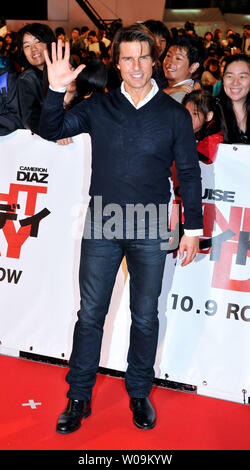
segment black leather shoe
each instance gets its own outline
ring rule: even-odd
[[[75,431],[80,428],[82,418],[87,418],[91,413],[91,405],[90,401],[78,400],[69,399],[67,407],[64,411],[60,416],[57,423],[56,432],[63,434],[67,434]]]
[[[146,430],[151,429],[155,426],[156,422],[155,410],[154,410],[153,406],[150,401],[149,398],[145,397],[147,398],[131,398],[130,401],[130,408],[133,412],[133,422],[138,428]]]

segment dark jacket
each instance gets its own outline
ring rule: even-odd
[[[39,134],[39,123],[43,101],[44,101],[43,84],[43,72],[35,67],[30,67],[23,72],[22,72],[18,78],[18,82],[17,87],[19,104],[21,113],[21,117],[24,128],[29,129],[35,134]]]
[[[0,136],[7,135],[18,129],[23,127],[21,120],[19,108],[18,103],[16,85],[17,87],[17,80],[16,73],[9,69],[7,65],[0,68]]]

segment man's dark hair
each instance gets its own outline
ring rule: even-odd
[[[96,37],[96,31],[94,30],[90,30],[88,34],[88,36]]]
[[[162,21],[158,20],[150,20],[152,19],[145,21],[144,24],[154,35],[161,35],[167,40],[165,41],[169,41],[171,37],[168,29]]]
[[[158,20],[147,20],[144,24],[151,32],[155,37],[160,36],[165,39],[166,43],[164,50],[159,58],[159,61],[162,62],[165,56],[165,54],[167,47],[168,42],[171,40],[171,36],[169,31],[168,29],[162,21]]]
[[[154,36],[148,28],[144,25],[140,23],[136,23],[130,26],[120,28],[115,35],[112,45],[111,50],[113,65],[116,67],[119,61],[120,47],[121,42],[135,42],[133,41],[142,42],[148,42],[150,49],[150,55],[154,63],[158,58],[158,49],[155,40]]]
[[[37,38],[40,41],[47,44],[48,50],[50,54],[51,44],[52,42],[56,42],[56,38],[54,33],[48,25],[40,23],[30,23],[25,26],[19,30],[17,34],[18,42],[18,49],[21,63],[26,66],[29,64],[25,57],[23,50],[23,38],[25,34],[30,34]]]
[[[195,24],[193,22],[187,21],[186,21],[184,25],[185,32],[186,31],[191,31],[195,32]]]
[[[55,30],[56,37],[57,37],[62,34],[65,35],[65,31],[63,27],[57,27]]]
[[[23,38],[25,34],[30,34],[37,38],[40,41],[47,44],[48,46],[52,44],[51,43],[56,41],[55,35],[51,28],[48,25],[39,23],[30,23],[32,24],[28,24],[19,30],[18,33],[19,49],[22,53],[23,51]]]
[[[189,62],[190,67],[193,63],[198,62],[201,64],[203,63],[205,56],[205,51],[203,43],[201,39],[194,37],[178,36],[174,38],[173,38],[168,45],[167,50],[168,51],[170,47],[175,46],[181,49],[185,49],[187,51],[187,55]]]
[[[83,34],[88,31],[89,31],[89,27],[85,26],[82,26],[81,29],[81,34]]]

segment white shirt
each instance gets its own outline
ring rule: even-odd
[[[182,81],[172,86],[175,87],[180,86],[184,84],[189,84],[187,85],[193,86],[194,84],[194,80],[190,79],[189,79]]]
[[[136,109],[139,109],[153,98],[159,90],[158,86],[155,80],[153,79],[151,79],[152,88],[150,89],[149,93],[145,96],[143,100],[141,100],[136,106],[135,104],[129,93],[125,90],[124,82],[122,82],[121,87],[121,92],[130,102]]]
[[[152,88],[151,89],[147,95],[136,105],[135,104],[130,95],[125,89],[124,82],[122,82],[121,87],[121,92],[130,102],[136,109],[140,108],[148,102],[155,96],[159,89],[157,84],[155,80],[151,79]],[[203,235],[203,231],[202,229],[198,229],[190,230],[185,229],[184,231],[185,235],[190,236],[201,236]],[[187,80],[179,84],[184,84],[182,83],[187,82],[190,80]]]
[[[99,42],[97,42],[89,44],[88,49],[90,51],[94,51],[92,52],[99,53],[100,51]]]

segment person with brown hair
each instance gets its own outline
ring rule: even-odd
[[[45,139],[55,140],[88,131],[92,142],[92,170],[90,190],[91,199],[82,242],[79,279],[80,283],[81,304],[74,332],[73,347],[66,379],[70,386],[67,395],[69,399],[66,408],[57,421],[57,432],[65,434],[75,431],[80,427],[82,418],[90,416],[92,390],[95,383],[100,357],[104,323],[117,273],[122,260],[125,255],[130,277],[130,300],[131,318],[130,341],[127,359],[128,365],[125,376],[125,385],[130,398],[130,407],[133,413],[133,422],[139,429],[150,430],[157,424],[155,410],[149,398],[154,378],[154,364],[157,348],[159,323],[158,316],[158,300],[161,289],[167,249],[162,249],[162,242],[167,236],[166,232],[160,237],[159,226],[162,222],[154,212],[153,223],[147,212],[148,205],[155,208],[157,215],[161,203],[166,209],[170,198],[170,168],[175,158],[180,183],[185,215],[184,234],[180,240],[179,251],[183,267],[192,262],[197,253],[202,227],[201,183],[199,166],[191,119],[186,109],[157,88],[156,82],[151,78],[154,64],[157,59],[158,51],[153,35],[144,25],[136,24],[117,30],[112,46],[112,58],[122,77],[122,86],[108,93],[95,94],[66,113],[62,106],[65,87],[82,71],[82,64],[73,72],[69,66],[69,46],[65,47],[65,54],[63,58],[60,42],[52,47],[52,62],[45,52],[50,86],[41,115],[40,132]],[[139,218],[131,227],[131,219],[127,213],[127,209],[139,205],[146,211],[143,227]],[[107,234],[106,222],[110,220],[110,206],[119,210],[119,220],[114,232]],[[96,197],[100,197],[105,210],[98,215]],[[152,238],[152,231],[155,226],[157,230]]]

